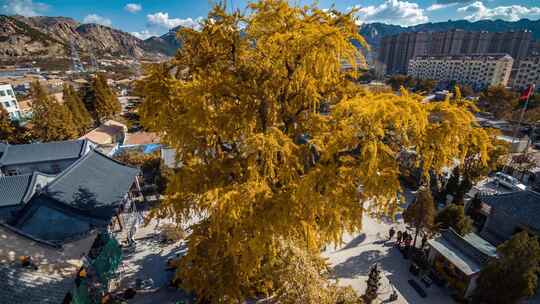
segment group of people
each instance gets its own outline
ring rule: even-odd
[[[411,244],[413,240],[412,235],[406,231],[407,230],[403,231],[399,230],[401,231],[397,231],[397,236],[396,245],[399,247],[409,247]],[[392,240],[393,237],[396,233],[395,229],[391,226],[389,233],[389,240]]]

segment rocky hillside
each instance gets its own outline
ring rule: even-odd
[[[73,19],[64,17],[47,17],[43,16],[35,17],[10,16],[0,15],[0,58],[11,58],[21,56],[54,56],[69,55],[71,41],[79,49],[82,56],[90,50],[97,56],[117,56],[121,55],[135,57],[152,56],[156,57],[173,56],[181,45],[175,36],[179,27],[172,29],[164,35],[143,40],[137,38],[128,33],[97,24],[82,24]],[[526,18],[515,22],[483,20],[475,22],[471,22],[463,20],[421,24],[414,26],[404,27],[379,23],[364,24],[359,27],[359,31],[371,46],[373,50],[377,50],[381,38],[403,32],[432,31],[445,31],[455,29],[474,31],[496,31],[531,30],[535,39],[540,39],[540,20],[533,21]]]
[[[29,56],[54,56],[69,55],[72,41],[83,56],[91,50],[96,56],[117,56],[121,55],[135,57],[168,55],[152,43],[148,43],[135,37],[128,33],[97,24],[82,24],[70,18],[60,17],[29,17],[0,15],[0,57]]]

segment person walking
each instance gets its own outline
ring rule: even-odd
[[[389,239],[390,241],[393,237],[395,233],[395,231],[394,227],[391,227],[389,231]]]
[[[421,241],[421,249],[424,249],[427,242],[427,237],[428,236],[424,235]]]
[[[397,242],[396,242],[399,247],[401,244],[403,233],[401,230],[397,232]]]

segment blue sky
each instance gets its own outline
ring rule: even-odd
[[[215,1],[207,0],[52,0],[0,0],[0,14],[18,14],[28,16],[42,15],[71,17],[83,23],[98,23],[114,27],[133,34],[141,38],[163,34],[170,28],[179,25],[196,27],[198,18],[204,17]],[[540,1],[535,0],[374,0],[318,0],[319,6],[326,9],[333,4],[340,10],[346,10],[354,6],[359,8],[358,18],[360,22],[382,22],[406,26],[420,23],[462,19],[474,21],[484,19],[500,19],[513,21],[523,18],[527,18],[535,20],[540,19]],[[235,7],[244,8],[249,0],[226,0]],[[290,0],[294,3],[309,4],[313,1],[301,0]]]

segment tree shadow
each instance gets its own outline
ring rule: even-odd
[[[377,250],[370,250],[361,253],[360,255],[351,257],[344,262],[337,265],[333,268],[333,278],[353,278],[360,275],[367,275],[371,266],[382,259],[381,252]]]
[[[73,195],[73,205],[78,208],[85,210],[93,209],[94,208],[98,205],[95,194],[87,189],[82,187],[79,187],[77,193],[76,191]]]
[[[365,241],[367,237],[365,233],[362,233],[353,239],[349,242],[342,248],[339,251],[347,250],[352,248],[356,247]]]

